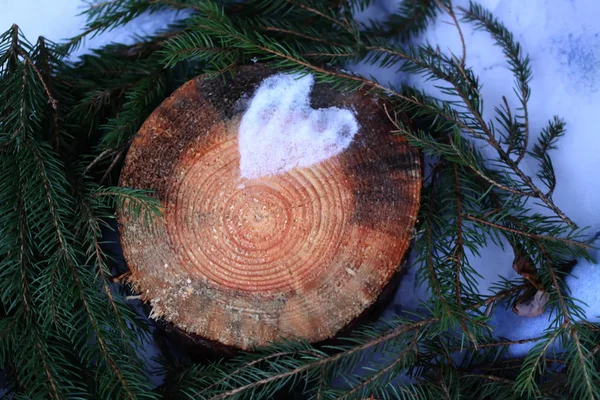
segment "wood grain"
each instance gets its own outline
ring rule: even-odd
[[[286,173],[249,180],[240,178],[237,130],[246,104],[261,81],[275,72],[265,67],[252,66],[240,69],[235,78],[226,82],[201,76],[185,84],[153,112],[137,134],[127,155],[119,184],[123,186],[153,190],[165,209],[164,215],[148,228],[119,209],[120,236],[125,257],[132,272],[129,282],[151,304],[153,317],[161,317],[187,332],[234,347],[248,349],[284,337],[319,341],[332,337],[370,306],[398,269],[409,245],[418,211],[421,182],[420,155],[400,138],[390,134],[391,127],[378,100],[364,93],[345,94],[316,83],[311,96],[311,107],[316,108],[335,106],[353,108],[361,127],[349,148],[337,156],[306,168],[297,168]]]

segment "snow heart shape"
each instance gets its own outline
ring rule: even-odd
[[[255,92],[242,118],[238,131],[241,176],[250,179],[263,176],[280,174],[298,167],[306,167],[328,159],[342,152],[349,146],[360,127],[351,110],[333,107],[322,109],[311,109],[309,96],[315,79],[312,75],[289,74],[281,73],[266,78]]]

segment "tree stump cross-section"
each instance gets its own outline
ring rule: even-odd
[[[151,317],[162,318],[189,333],[242,349],[249,349],[283,338],[300,338],[314,342],[332,337],[369,307],[399,268],[409,246],[418,210],[421,185],[421,170],[418,153],[401,138],[389,133],[392,129],[379,100],[361,91],[351,94],[338,92],[322,84],[315,84],[310,95],[312,109],[332,107],[354,110],[359,129],[349,146],[339,154],[310,166],[294,168],[286,172],[249,179],[240,179],[239,126],[246,107],[260,83],[276,72],[262,65],[238,69],[236,76],[225,81],[201,76],[186,83],[161,104],[144,123],[129,149],[121,175],[120,186],[152,190],[164,207],[164,214],[154,220],[150,227],[135,219],[123,209],[118,210],[120,237],[125,258],[131,271],[130,283],[152,307]]]

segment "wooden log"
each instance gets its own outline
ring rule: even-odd
[[[318,163],[272,175],[247,178],[241,176],[238,131],[242,117],[257,87],[276,71],[263,66],[239,68],[235,77],[226,81],[200,76],[186,83],[156,109],[138,132],[128,152],[120,179],[121,186],[152,190],[165,208],[164,214],[149,228],[122,209],[118,211],[120,237],[125,258],[131,271],[130,283],[152,307],[151,317],[164,319],[186,332],[233,347],[248,349],[282,338],[300,338],[314,342],[332,337],[369,307],[399,269],[412,237],[418,210],[421,185],[421,170],[418,152],[399,137],[390,134],[391,126],[378,99],[362,91],[352,94],[338,92],[323,84],[316,84],[311,91],[310,105],[314,109],[332,107],[353,110],[359,129],[349,146],[342,152]]]

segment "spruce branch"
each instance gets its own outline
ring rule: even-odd
[[[555,116],[553,120],[549,121],[548,126],[542,130],[538,143],[534,144],[533,150],[529,154],[536,159],[537,159],[540,164],[540,171],[537,176],[548,188],[547,196],[551,198],[556,185],[556,179],[553,166],[552,161],[548,154],[550,150],[556,149],[556,141],[566,133],[565,124],[563,120]]]
[[[526,154],[527,150],[529,134],[529,120],[527,104],[530,94],[529,82],[531,78],[531,69],[528,57],[523,57],[521,47],[518,43],[514,41],[513,36],[508,30],[487,11],[477,3],[470,0],[469,9],[459,8],[464,14],[464,20],[470,22],[475,22],[476,26],[489,32],[503,50],[505,55],[509,61],[510,69],[516,77],[517,84],[517,88],[516,92],[521,105],[520,109],[523,113],[521,126],[523,130],[522,141],[519,146],[520,151],[516,160],[516,165],[520,162]]]
[[[425,30],[429,23],[432,22],[439,12],[438,3],[434,0],[406,0],[399,3],[397,11],[389,15],[386,21],[382,23],[371,21],[365,32],[369,34],[387,38],[396,37],[403,41],[407,41]]]

